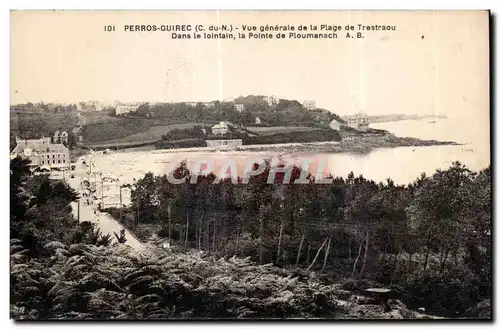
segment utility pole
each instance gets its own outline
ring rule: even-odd
[[[103,179],[101,175],[101,199],[102,209],[106,208],[104,206],[104,190],[103,186],[104,188]]]
[[[276,264],[279,264],[280,259],[280,255],[282,239],[284,223],[283,217],[282,217],[280,225],[279,241],[278,246],[276,261]]]
[[[168,231],[170,241],[172,241],[172,226],[171,209],[170,202],[169,202],[167,207],[168,221]],[[207,222],[208,224],[208,221]]]
[[[119,198],[120,202],[119,206],[120,212],[120,222],[122,219],[122,205],[123,207],[122,198],[122,187],[123,186],[119,185]]]
[[[260,264],[263,264],[263,233],[264,229],[263,214],[263,208],[262,204],[259,208],[259,219],[260,223],[259,236],[259,258]]]
[[[137,212],[136,225],[137,228],[139,222],[139,218],[140,210],[139,212],[140,203],[138,197],[137,200]]]
[[[78,199],[77,210],[77,218],[79,222],[80,220],[80,199]]]

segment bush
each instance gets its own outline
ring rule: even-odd
[[[481,301],[490,298],[490,292],[489,287],[486,282],[470,272],[461,270],[463,271],[448,272],[443,274],[429,273],[409,280],[409,281],[403,293],[404,298],[402,300],[412,308],[424,307],[431,314],[440,314],[450,317],[462,316]]]
[[[259,254],[259,244],[257,240],[251,238],[251,236],[247,234],[241,236],[239,240],[233,239],[229,241],[221,248],[223,249],[218,250],[217,254],[219,257],[226,256],[236,256],[245,257],[250,256],[254,260],[258,260]]]
[[[204,139],[196,138],[191,138],[187,139],[183,139],[181,140],[169,141],[163,140],[155,143],[155,148],[160,149],[170,149],[181,148],[198,147],[202,147],[206,146],[206,142]]]
[[[147,241],[151,236],[152,232],[141,224],[137,225],[135,211],[130,208],[123,208],[121,209],[113,207],[101,209],[102,212],[106,212],[110,215],[121,224],[130,232],[132,232],[136,238],[143,242]]]
[[[48,259],[29,259],[23,256],[22,247],[17,246],[18,241],[13,240],[10,245],[18,251],[11,254],[11,316],[18,319],[141,319],[192,318],[196,319],[245,318],[335,317],[337,310],[333,289],[314,282],[303,282],[290,277],[288,272],[271,266],[259,266],[246,259],[217,259],[196,253],[167,253],[159,249],[151,249],[140,253],[131,251],[128,247],[120,246],[104,248],[81,244],[69,245],[56,243],[46,248]],[[64,265],[71,263],[70,267]]]

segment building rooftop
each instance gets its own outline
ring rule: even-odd
[[[23,153],[25,149],[29,148],[30,149],[35,152],[66,152],[67,148],[62,144],[53,144],[47,143],[47,141],[43,139],[33,139],[31,140],[20,140],[17,144],[12,153],[15,154]]]
[[[228,128],[228,126],[225,122],[221,121],[220,123],[216,124],[211,128],[213,129],[219,129]]]

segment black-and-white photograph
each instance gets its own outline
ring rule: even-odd
[[[269,320],[273,319],[348,320],[492,320],[492,182],[490,144],[490,12],[482,11],[14,11],[10,15],[10,317],[15,320]]]

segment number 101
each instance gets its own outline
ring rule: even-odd
[[[104,31],[109,32],[115,31],[115,26],[111,25],[107,25],[105,26],[104,27]]]

